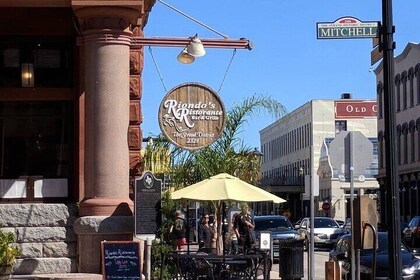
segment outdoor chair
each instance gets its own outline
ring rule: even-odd
[[[209,261],[204,258],[200,258],[199,256],[202,255],[204,256],[209,255],[203,252],[198,252],[197,255],[198,257],[194,259],[194,266],[193,271],[194,279],[210,279],[214,280],[215,278],[214,273],[213,266]]]

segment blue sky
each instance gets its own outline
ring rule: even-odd
[[[382,21],[382,0],[376,0],[316,0],[258,0],[162,0],[232,39],[246,38],[252,41],[254,46],[252,51],[238,49],[222,86],[223,79],[234,50],[226,49],[207,49],[207,54],[188,65],[178,63],[176,57],[182,48],[166,47],[144,47],[145,67],[142,75],[143,83],[142,107],[144,120],[141,126],[145,138],[150,134],[156,135],[160,133],[157,117],[159,104],[167,92],[177,85],[188,82],[197,82],[205,84],[218,92],[227,110],[242,100],[255,94],[270,96],[283,104],[289,112],[312,99],[332,99],[339,98],[343,92],[350,92],[354,98],[376,98],[375,76],[370,61],[370,54],[372,47],[372,39],[339,39],[317,40],[316,35],[316,22],[332,22],[343,16],[352,16],[364,21]],[[198,33],[199,37],[221,39],[222,37],[167,7],[160,2],[156,2],[149,16],[149,20],[144,30],[145,37],[189,37]],[[420,42],[419,0],[393,0],[393,18],[396,31],[394,38],[396,45],[395,55],[400,54],[408,42]],[[259,131],[275,120],[264,113],[250,119],[240,136],[249,147],[260,147]]]

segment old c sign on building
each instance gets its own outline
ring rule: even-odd
[[[175,145],[183,149],[190,150],[195,150],[203,148],[211,144],[220,137],[225,125],[226,116],[224,106],[217,93],[210,88],[202,84],[196,83],[185,83],[177,86],[168,92],[160,104],[158,116],[158,121],[162,132],[167,139]]]

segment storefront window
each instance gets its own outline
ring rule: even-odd
[[[48,39],[32,37],[21,37],[17,38],[11,37],[0,38],[0,87],[5,88],[18,88],[22,87],[22,70],[24,66],[28,64],[33,65],[34,73],[34,87],[45,88],[57,88],[72,87],[73,83],[73,62],[72,55],[74,46],[74,42],[70,39],[64,38],[54,38]]]
[[[72,141],[73,135],[72,106],[71,102],[56,101],[54,102],[0,102],[0,179],[15,179],[25,176],[38,176],[42,178],[66,178],[71,176],[73,159],[72,158]]]

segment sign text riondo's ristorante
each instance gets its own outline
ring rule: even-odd
[[[219,138],[223,130],[226,116],[225,110],[222,102],[217,93],[210,88],[202,84],[194,83],[188,83],[177,86],[167,93],[160,105],[159,110],[158,119],[160,127],[165,137],[175,145],[181,148],[189,150],[194,150],[206,147]]]

